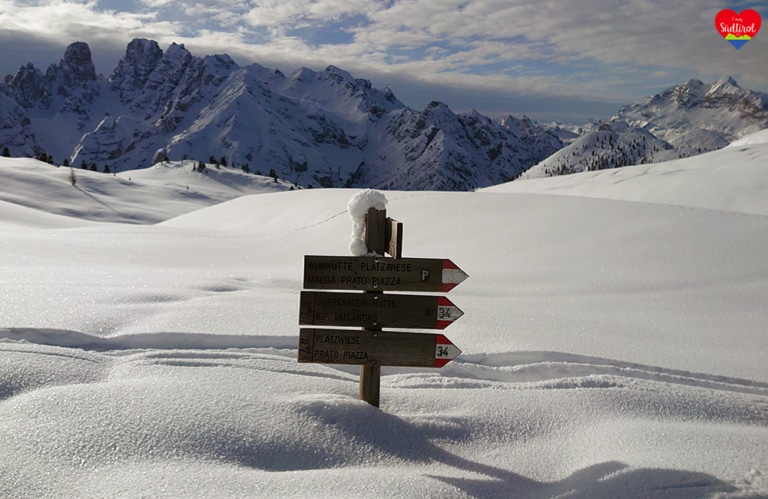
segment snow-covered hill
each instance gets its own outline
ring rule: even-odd
[[[30,207],[43,207],[47,213],[75,217],[81,220],[122,223],[150,224],[162,221],[172,217],[248,194],[294,190],[294,185],[273,178],[250,174],[230,168],[218,168],[210,164],[202,171],[198,171],[198,163],[193,161],[158,163],[150,168],[109,174],[66,167],[57,167],[29,158],[0,158],[0,177],[3,186],[0,190],[0,201]],[[8,218],[11,207],[5,204],[0,223]]]
[[[613,170],[588,172],[553,178],[536,178],[516,181],[484,189],[488,192],[560,194],[622,200],[631,200],[755,214],[768,216],[768,129],[744,137],[722,149],[691,158],[677,159],[661,163],[640,165]]]
[[[0,157],[0,435],[0,497],[78,497],[297,497],[606,498],[610,497],[739,498],[768,496],[768,387],[766,324],[768,320],[768,210],[755,209],[768,198],[768,136],[763,132],[706,155],[666,163],[519,182],[480,192],[386,192],[388,215],[404,223],[404,256],[452,259],[470,276],[448,296],[465,314],[444,332],[464,353],[441,369],[383,367],[380,410],[358,400],[358,367],[298,363],[298,315],[303,256],[308,254],[347,255],[352,222],[345,210],[356,189],[326,189],[262,192],[287,186],[230,168],[208,167],[209,175],[191,170],[191,161],[111,175],[75,169],[77,183],[68,183],[68,169]],[[526,185],[539,188],[527,193],[503,192]],[[572,183],[555,190],[553,182]]]
[[[108,79],[95,75],[89,47],[80,41],[69,46],[63,59],[43,73],[29,63],[0,85],[1,137],[13,156],[31,156],[42,151],[61,164],[66,158],[71,164],[122,171],[151,166],[158,150],[171,160],[225,161],[230,165],[266,173],[274,169],[278,177],[304,186],[339,187],[361,186],[396,189],[468,190],[510,180],[563,145],[558,139],[532,120],[510,118],[501,124],[475,112],[456,114],[443,103],[432,102],[422,112],[406,108],[389,89],[374,89],[369,80],[353,78],[349,73],[332,65],[319,72],[304,68],[288,75],[255,64],[241,68],[228,55],[194,56],[182,45],[172,44],[164,53],[154,40],[134,39]]]
[[[677,157],[675,150],[670,144],[657,138],[643,128],[631,127],[624,122],[613,122],[603,124],[597,129],[583,135],[525,172],[519,179],[526,179],[566,175],[579,172],[612,169],[630,165],[651,163]]]

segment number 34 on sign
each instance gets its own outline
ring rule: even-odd
[[[459,356],[462,351],[452,343],[443,335],[437,335],[436,339],[435,354],[435,362],[434,367],[442,367],[448,363],[453,359]]]

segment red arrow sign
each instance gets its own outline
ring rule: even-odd
[[[463,311],[451,302],[448,298],[441,296],[437,298],[437,328],[442,330],[464,315]]]
[[[424,367],[443,367],[462,352],[442,334],[437,334],[331,329],[300,329],[298,362],[334,364]]]
[[[304,325],[335,326],[356,326],[368,328],[409,328],[444,329],[463,316],[463,311],[446,298],[441,296],[394,294],[374,294],[355,292],[337,292],[301,291],[299,324]]]
[[[448,292],[466,279],[469,276],[449,259],[443,259],[442,268],[442,286],[441,291]]]
[[[436,337],[435,360],[434,367],[442,367],[458,356],[462,352],[455,345],[451,343],[449,339],[442,334],[438,334]]]

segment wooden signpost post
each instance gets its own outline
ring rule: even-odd
[[[469,277],[449,259],[402,258],[402,223],[386,217],[386,211],[370,208],[366,217],[365,243],[369,251],[382,255],[389,254],[392,258],[381,256],[304,256],[304,288],[310,290],[341,290],[346,292],[301,291],[299,325],[363,327],[363,329],[300,328],[298,362],[360,365],[360,399],[379,407],[380,366],[442,367],[460,354],[460,350],[442,334],[383,331],[384,327],[431,329],[446,329],[464,313],[448,299],[442,296],[395,294],[383,292],[448,292]]]

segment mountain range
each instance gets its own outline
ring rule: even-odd
[[[640,99],[632,104],[621,107],[615,115],[605,122],[594,120],[578,127],[570,127],[566,131],[577,135],[566,146],[524,173],[520,178],[536,178],[640,164],[653,163],[692,156],[723,148],[732,142],[752,133],[768,128],[768,94],[741,88],[733,78],[725,76],[712,84],[706,84],[699,80],[692,79],[683,84],[671,87],[658,94]]]
[[[727,77],[710,86],[696,79],[620,109],[610,120],[573,127],[540,124],[526,116],[492,119],[477,112],[455,113],[444,103],[433,101],[420,111],[407,107],[387,88],[379,89],[333,65],[319,72],[304,68],[288,74],[256,64],[240,67],[228,55],[196,56],[175,42],[164,52],[154,40],[134,39],[108,78],[96,73],[88,44],[76,42],[67,47],[63,59],[43,72],[30,63],[0,83],[0,144],[13,156],[32,156],[92,169],[118,171],[148,167],[158,161],[187,159],[230,166],[254,173],[270,174],[302,187],[364,187],[406,190],[470,190],[510,181],[520,176],[544,176],[658,161],[718,149],[746,134],[768,127],[768,94],[741,89],[733,79]]]
[[[255,64],[240,68],[228,55],[195,57],[182,45],[172,44],[164,53],[155,41],[134,38],[108,79],[96,74],[88,45],[79,41],[70,45],[60,63],[51,65],[44,73],[29,63],[0,85],[0,140],[14,157],[44,153],[60,161],[65,158],[74,166],[109,167],[112,171],[148,167],[159,158],[211,160],[255,172],[273,171],[279,177],[303,186],[403,189],[467,190],[509,181],[562,147],[562,142],[537,123],[525,117],[495,121],[476,112],[456,114],[441,102],[431,102],[421,112],[408,108],[388,89],[375,89],[368,80],[354,78],[347,72],[331,65],[319,73],[306,68],[287,74]]]

